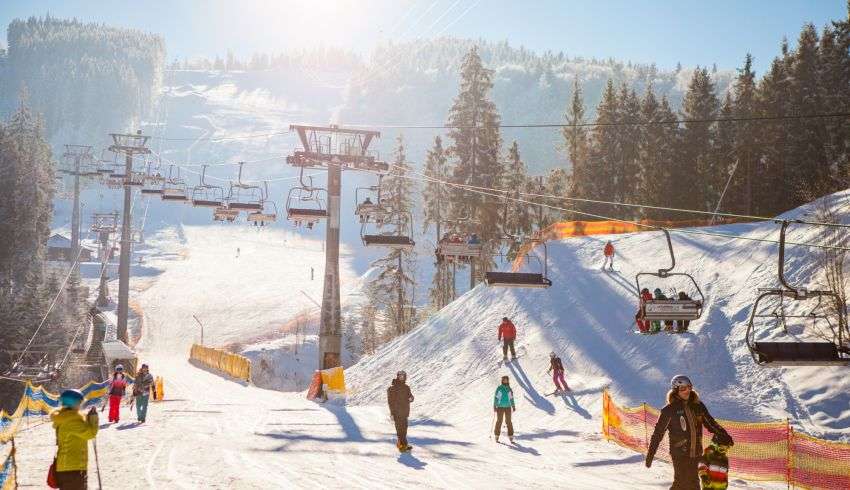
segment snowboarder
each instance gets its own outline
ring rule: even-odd
[[[638,328],[641,333],[648,333],[650,328],[650,322],[644,319],[645,315],[645,302],[654,298],[647,288],[642,288],[640,296],[640,304],[639,309],[636,315],[636,320]]]
[[[553,372],[553,381],[556,388],[555,393],[562,393],[570,390],[564,378],[564,368],[561,359],[557,356],[555,352],[550,352],[550,366],[546,374]]]
[[[87,441],[95,438],[99,427],[98,417],[95,407],[91,408],[85,418],[78,412],[85,397],[79,390],[64,390],[60,396],[61,409],[52,413],[50,417],[56,433],[57,451],[54,462],[50,472],[58,488],[65,490],[85,489],[87,485],[88,453]]]
[[[648,447],[645,464],[649,468],[666,430],[668,434],[670,452],[674,469],[674,480],[670,490],[700,490],[700,481],[698,475],[698,465],[702,456],[702,430],[704,425],[708,431],[721,437],[729,445],[733,444],[732,439],[710,414],[696,392],[690,379],[683,375],[677,375],[671,379],[671,388],[667,396],[667,404],[661,411]]]
[[[123,370],[123,365],[119,364],[116,367],[109,385],[108,391],[109,395],[109,422],[119,422],[120,414],[120,404],[123,397],[125,395],[127,384]]]
[[[516,337],[516,327],[507,317],[503,317],[502,322],[498,328],[498,340],[503,343],[502,349],[503,351],[503,361],[507,361],[508,350],[510,350],[512,360],[516,360],[516,355],[514,346],[514,342]]]
[[[390,412],[393,418],[397,435],[397,447],[400,452],[406,452],[412,449],[407,440],[408,419],[410,411],[410,403],[413,403],[414,398],[409,387],[406,383],[406,371],[399,371],[396,375],[387,391],[387,396]]]
[[[494,431],[496,443],[499,441],[503,419],[507,427],[509,441],[513,443],[514,428],[512,422],[512,414],[516,409],[512,390],[509,384],[509,377],[505,374],[501,379],[501,383],[497,388],[495,392],[493,408],[496,415],[496,419]]]
[[[726,454],[731,445],[731,440],[725,438],[721,435],[715,435],[712,439],[712,444],[704,450],[703,457],[698,466],[698,473],[702,486],[702,490],[724,490],[728,488],[728,470],[729,462]]]
[[[687,331],[689,326],[690,320],[678,320],[676,323],[676,332],[683,332]],[[683,291],[678,292],[678,301],[689,301],[692,299]]]
[[[137,417],[138,423],[145,423],[151,389],[154,383],[154,378],[149,372],[149,368],[147,364],[142,364],[140,369],[134,382],[132,393],[135,400]]]
[[[607,241],[603,251],[604,253],[604,260],[602,268],[604,270],[607,263],[609,267],[609,271],[613,271],[613,260],[615,251],[613,245],[611,241]]]

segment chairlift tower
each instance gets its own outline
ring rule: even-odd
[[[111,235],[117,231],[118,223],[118,212],[111,213],[97,213],[93,214],[92,219],[91,232],[97,233],[100,253],[99,254],[101,261],[101,271],[99,279],[98,297],[96,301],[97,306],[108,306],[108,278],[106,273],[108,265],[112,252],[112,248],[109,244]]]
[[[325,270],[320,318],[319,361],[319,368],[324,369],[341,366],[341,318],[339,272],[340,208],[342,170],[352,170],[385,173],[389,168],[388,164],[377,160],[377,156],[367,150],[373,139],[381,136],[379,131],[342,128],[334,124],[327,127],[296,125],[290,125],[290,131],[296,131],[303,147],[287,157],[287,164],[300,168],[324,168],[328,172],[327,195],[328,193],[326,238],[325,247]]]
[[[93,158],[91,151],[93,147],[85,145],[65,145],[65,151],[63,155],[67,162],[73,160],[73,170],[67,168],[65,172],[73,174],[74,180],[73,200],[71,233],[72,251],[72,255],[75,259],[79,258],[80,250],[80,188],[79,184],[81,173],[81,163],[84,162],[90,164]]]
[[[133,160],[136,155],[143,155],[150,154],[151,150],[146,146],[150,136],[144,136],[139,129],[135,134],[124,134],[112,133],[113,144],[108,149],[115,153],[123,153],[125,157],[123,217],[122,221],[119,272],[118,315],[117,334],[119,339],[124,342],[128,342],[127,326],[128,314],[128,304],[130,269],[131,227],[132,182]]]

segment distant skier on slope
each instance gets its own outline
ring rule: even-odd
[[[562,393],[570,390],[564,378],[564,368],[561,359],[557,356],[555,352],[550,352],[550,366],[546,373],[553,373],[553,381],[556,388],[555,393]]]
[[[132,393],[135,401],[137,418],[139,423],[145,423],[149,399],[154,380],[153,376],[149,373],[149,368],[147,364],[142,364],[134,382]]]
[[[510,350],[512,360],[516,360],[516,355],[514,346],[514,342],[516,337],[516,327],[507,317],[503,317],[502,322],[498,328],[498,340],[503,343],[502,349],[503,351],[503,361],[507,361],[508,350]]]
[[[108,394],[109,392],[109,422],[119,422],[120,414],[120,403],[126,392],[127,382],[124,373],[123,365],[118,364],[115,368],[112,378],[109,383]]]
[[[406,371],[399,371],[396,375],[387,391],[387,396],[389,408],[394,421],[397,435],[397,448],[402,452],[410,451],[413,447],[408,444],[407,436],[408,420],[410,409],[410,403],[413,402],[414,398],[409,387],[406,383]]]
[[[512,414],[516,409],[512,390],[509,384],[509,377],[506,375],[501,377],[501,383],[497,388],[495,392],[493,407],[496,417],[496,421],[494,431],[496,442],[499,442],[503,418],[507,427],[509,441],[513,443],[514,428],[512,422]]]
[[[602,266],[602,270],[605,270],[606,263],[609,267],[609,271],[613,271],[613,262],[615,250],[613,245],[611,241],[607,241],[603,251],[604,253],[604,261]]]
[[[712,417],[696,392],[690,379],[683,375],[678,375],[671,379],[671,388],[667,396],[667,405],[662,409],[649,444],[645,462],[647,469],[651,466],[655,454],[666,430],[668,434],[670,452],[674,469],[674,480],[670,490],[700,490],[700,481],[698,475],[698,465],[702,457],[702,430],[704,425],[709,432],[719,436],[731,446],[733,442],[731,437]]]

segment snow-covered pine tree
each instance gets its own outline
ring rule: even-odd
[[[613,81],[609,79],[596,110],[596,121],[598,125],[593,127],[590,134],[590,147],[588,159],[589,167],[584,178],[593,183],[585,189],[584,198],[610,201],[616,196],[617,188],[616,179],[621,162],[619,156],[619,128],[611,125],[617,123],[619,111],[619,102]],[[611,210],[597,205],[587,205],[586,209],[595,214],[603,214]],[[584,184],[576,183],[577,187]]]
[[[411,320],[408,306],[414,285],[413,266],[415,259],[415,251],[396,248],[391,248],[385,256],[372,263],[379,271],[376,277],[368,284],[376,306],[384,313],[389,323],[389,330],[396,336],[406,333],[411,327]],[[405,148],[401,134],[397,139],[392,166],[382,182],[382,203],[389,211],[388,222],[397,227],[396,233],[408,233],[412,232],[410,218],[413,209],[413,198],[414,194],[413,183],[408,177],[410,165],[406,160]]]
[[[713,147],[715,135],[715,123],[702,121],[715,119],[720,109],[714,86],[707,69],[697,67],[694,71],[682,104],[681,117],[687,121],[683,123],[680,153],[681,161],[673,167],[673,188],[667,190],[668,202],[671,207],[705,210],[710,210],[715,207],[718,199],[716,173],[712,167],[714,162]]]
[[[448,116],[448,125],[453,128],[447,134],[452,143],[448,150],[454,159],[452,180],[455,184],[491,188],[497,187],[501,181],[503,169],[500,157],[501,139],[499,126],[500,118],[495,105],[490,98],[493,71],[485,68],[475,47],[466,54],[461,64],[459,92],[453,103]],[[486,244],[502,235],[500,214],[502,201],[499,197],[475,192],[460,188],[453,188],[451,193],[452,213],[454,219],[469,217],[467,232],[476,233]],[[491,260],[487,259],[477,262],[481,267],[471,273],[470,285],[474,284],[477,277],[492,267]]]
[[[449,188],[443,182],[447,182],[450,177],[446,154],[440,136],[435,136],[433,147],[427,153],[424,172],[427,178],[432,180],[427,180],[422,192],[423,212],[423,232],[427,233],[432,224],[435,228],[435,242],[436,244],[447,230],[442,226],[450,217],[450,209]],[[438,310],[450,302],[452,292],[450,285],[454,279],[452,271],[446,261],[437,261],[429,294],[431,305]]]
[[[589,156],[588,131],[582,124],[586,123],[582,89],[576,76],[573,83],[573,95],[565,117],[568,126],[564,127],[562,133],[572,170],[569,192],[569,197],[580,198],[586,198],[591,195],[595,195],[593,189],[596,184],[591,171]],[[571,205],[578,210],[586,210],[587,206],[577,201]],[[582,219],[581,215],[576,215],[573,219]]]
[[[722,209],[729,212],[750,214],[754,214],[754,193],[756,174],[760,152],[756,123],[744,120],[731,123],[721,123],[730,127],[734,132],[733,138],[734,142],[732,160],[736,166],[729,185]],[[734,117],[743,119],[752,118],[756,113],[756,93],[755,74],[752,68],[753,58],[749,52],[745,57],[743,66],[739,70],[733,89],[734,107]]]

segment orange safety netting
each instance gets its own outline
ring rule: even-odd
[[[787,421],[757,423],[723,420],[717,420],[734,439],[735,444],[728,453],[730,478],[738,478],[746,480],[785,482],[794,487],[816,490],[850,488],[850,444],[821,440],[793,430]],[[606,389],[603,393],[603,415],[602,432],[605,439],[646,455],[650,437],[659,416],[659,410],[644,403],[638,407],[622,407],[616,404]],[[657,458],[670,461],[666,436],[657,453]],[[710,444],[711,435],[705,431],[703,439],[704,444]]]
[[[717,219],[713,220],[686,220],[676,221],[654,220],[642,220],[635,222],[611,221],[563,221],[551,224],[536,234],[536,238],[543,241],[556,240],[580,236],[634,233],[638,232],[655,231],[659,228],[682,228],[726,224],[741,220],[735,219]],[[525,257],[538,243],[530,241],[523,244],[514,260],[512,270],[516,273],[521,267]]]

